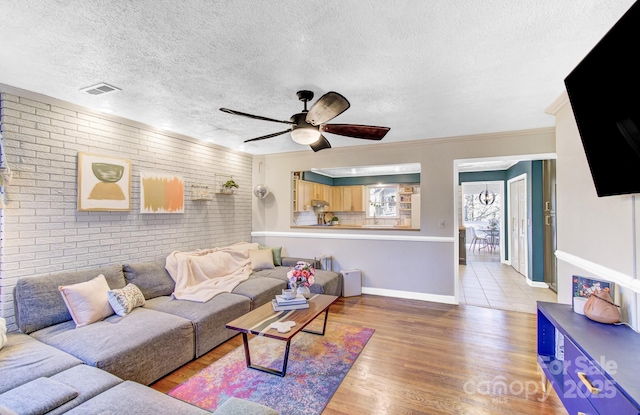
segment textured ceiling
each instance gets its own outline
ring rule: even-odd
[[[287,129],[285,125],[220,113],[220,106],[284,121],[304,108],[295,91],[310,88],[318,97],[331,90],[344,94],[352,107],[331,122],[377,125],[392,128],[381,143],[539,128],[554,126],[554,119],[543,110],[564,91],[563,79],[634,2],[630,0],[515,0],[414,0],[306,1],[170,0],[0,0],[0,83],[32,91],[217,144],[255,154],[310,150],[292,141],[289,134],[245,145],[243,140]],[[80,89],[103,81],[122,90],[93,97]],[[369,141],[325,134],[334,147],[373,144]]]

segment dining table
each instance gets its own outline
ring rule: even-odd
[[[478,230],[488,235],[487,236],[487,240],[488,248],[492,251],[498,247],[499,241],[499,229],[483,228]]]

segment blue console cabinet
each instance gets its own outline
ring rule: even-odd
[[[640,340],[640,334],[623,325],[608,325],[595,322],[582,315],[573,312],[570,305],[542,302],[538,302],[538,326],[537,359],[543,373],[542,378],[544,385],[551,384],[570,415],[636,415],[640,414]]]

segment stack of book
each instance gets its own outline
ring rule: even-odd
[[[275,311],[285,311],[292,310],[309,308],[309,304],[306,298],[303,295],[299,294],[295,298],[291,299],[286,299],[281,295],[276,295],[276,298],[272,300],[272,306]]]

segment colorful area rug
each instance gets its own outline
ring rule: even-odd
[[[320,336],[301,332],[292,338],[286,377],[281,377],[247,368],[243,345],[233,351],[170,391],[169,395],[207,410],[214,410],[231,396],[263,404],[273,408],[283,415],[314,415],[322,412],[373,333],[373,329],[350,326],[329,321],[324,336]],[[249,341],[252,363],[280,370],[282,366],[285,342],[261,337],[255,337]],[[308,326],[309,330],[322,328]]]

